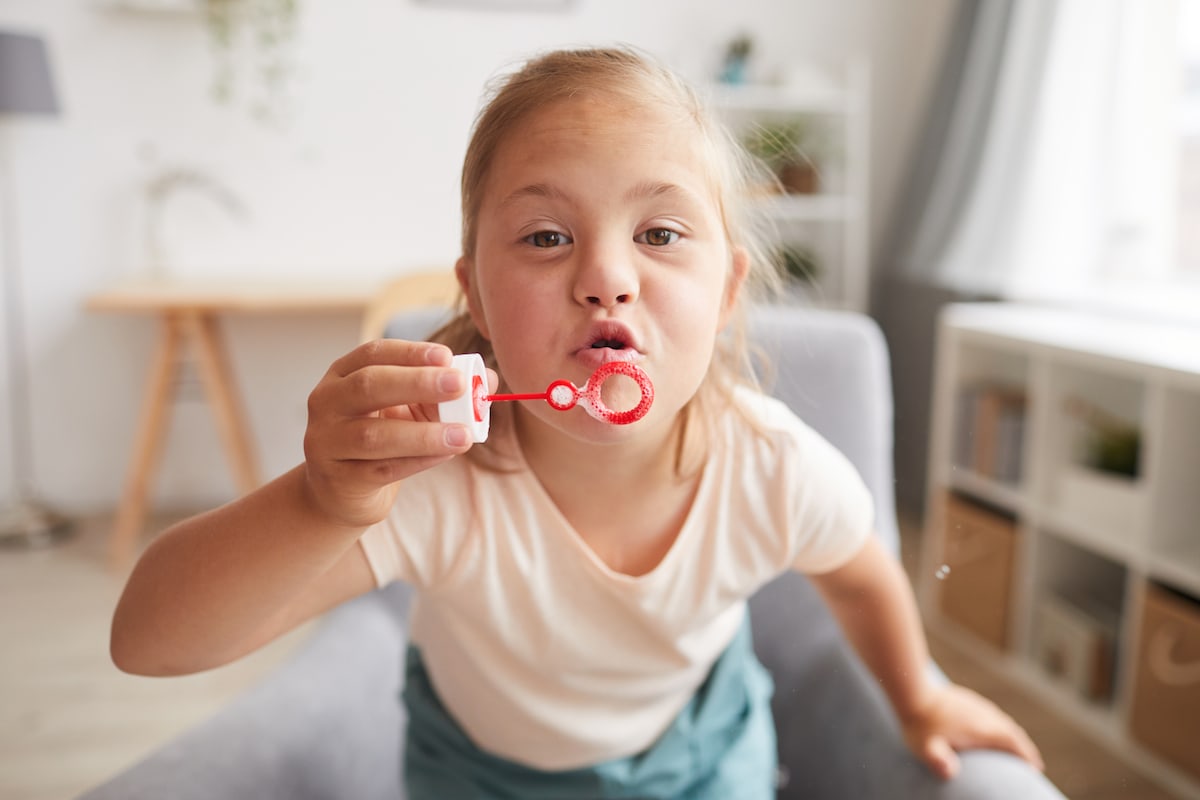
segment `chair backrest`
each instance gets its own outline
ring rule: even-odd
[[[381,337],[393,318],[405,311],[412,309],[436,308],[447,309],[452,306],[457,296],[459,288],[453,271],[446,269],[436,269],[405,274],[389,282],[378,292],[365,309],[360,326],[360,343]]]
[[[764,389],[780,399],[850,459],[870,489],[876,505],[876,529],[889,551],[899,554],[894,492],[892,391],[887,345],[877,324],[864,314],[781,305],[756,307],[750,310],[748,332],[752,343],[761,349],[775,369],[764,381]],[[447,310],[435,307],[410,310],[392,317],[384,329],[387,336],[414,340],[426,338],[447,316]]]
[[[893,398],[887,345],[879,326],[869,317],[860,313],[779,305],[753,308],[749,317],[749,339],[764,351],[774,368],[774,375],[764,382],[764,389],[788,404],[790,408],[849,458],[861,475],[876,502],[876,530],[891,553],[899,555],[899,540],[895,509],[893,450]]]

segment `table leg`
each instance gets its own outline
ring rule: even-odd
[[[261,486],[260,474],[245,416],[239,403],[230,362],[221,342],[215,317],[212,313],[196,312],[186,315],[185,322],[189,333],[197,345],[202,379],[226,450],[229,455],[235,478],[241,492],[247,493]]]
[[[164,428],[171,396],[172,383],[181,350],[183,333],[179,318],[171,313],[163,317],[161,335],[145,389],[142,416],[137,430],[132,462],[127,476],[125,489],[117,513],[109,556],[114,567],[120,567],[128,562],[143,526],[151,475],[161,453]]]

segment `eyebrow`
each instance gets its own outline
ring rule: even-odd
[[[569,198],[560,189],[545,183],[536,183],[519,188],[511,193],[498,204],[503,207],[527,197],[536,197],[554,199],[569,202]]]
[[[674,183],[658,181],[646,181],[636,185],[624,196],[627,201],[644,198],[650,198],[668,195],[676,195],[684,199],[693,199],[693,193]]]
[[[644,181],[634,186],[623,197],[627,201],[671,195],[690,200],[695,198],[693,193],[677,184],[663,181]],[[501,201],[500,206],[503,207],[528,197],[543,198],[571,202],[571,198],[561,190],[551,184],[543,183],[536,183],[519,188],[511,193]]]

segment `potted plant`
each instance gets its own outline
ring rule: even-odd
[[[820,259],[815,250],[807,246],[796,243],[790,243],[779,248],[776,255],[777,261],[786,278],[795,283],[813,285],[818,283],[822,270]]]
[[[753,39],[748,34],[740,34],[731,40],[726,49],[723,66],[720,75],[720,79],[723,83],[732,84],[743,84],[746,80],[746,74],[750,58],[754,49]]]
[[[1141,452],[1141,433],[1137,426],[1078,396],[1070,396],[1065,403],[1066,411],[1083,425],[1082,449],[1083,463],[1088,467],[1099,472],[1131,479],[1138,478]]]
[[[806,117],[795,117],[785,121],[755,126],[743,139],[743,144],[749,153],[762,161],[778,179],[783,191],[794,194],[813,194],[820,191],[820,170],[817,163],[823,158],[824,139],[815,123]]]

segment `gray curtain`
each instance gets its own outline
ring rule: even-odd
[[[891,225],[892,247],[884,251],[897,254],[889,269],[914,278],[922,276],[921,266],[935,263],[964,207],[976,176],[991,116],[1005,42],[1015,0],[961,0],[950,30],[926,118],[908,174],[907,189]]]
[[[1020,161],[1029,147],[1025,127],[1013,124],[1013,117],[1029,119],[1033,115],[1058,3],[1054,0],[960,0],[944,51],[938,78],[909,172],[902,204],[893,218],[887,252],[895,255],[891,264],[883,265],[886,272],[920,282],[976,289],[997,283],[988,276],[970,276],[971,264],[945,265],[950,245],[969,228],[968,214],[1000,214],[1005,203],[1016,195]],[[1004,171],[1000,185],[988,184],[983,170],[988,159],[1000,164],[1010,162],[1013,169]],[[965,249],[968,262],[972,249],[992,247],[985,241],[977,241]]]
[[[895,391],[897,504],[903,514],[919,516],[924,508],[933,355],[938,311],[946,302],[981,298],[978,293],[968,293],[943,278],[943,260],[962,224],[977,190],[986,149],[998,143],[992,138],[1006,55],[1011,54],[1019,10],[1030,13],[1030,6],[1021,7],[1022,0],[960,0],[945,43],[939,73],[906,178],[877,260],[873,311],[889,342]],[[1057,0],[1032,0],[1039,5],[1048,29]],[[1036,64],[1024,73],[1036,76]]]

